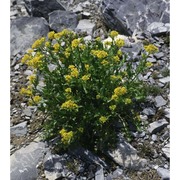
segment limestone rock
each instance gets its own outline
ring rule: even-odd
[[[144,0],[125,0],[127,1],[121,0],[103,0],[101,8],[102,14],[104,18],[105,23],[109,26],[110,29],[115,29],[119,31],[120,33],[128,35],[132,35],[132,34],[135,30],[140,31],[146,31],[148,26],[152,23],[155,22],[169,23],[169,2],[164,1],[160,0],[155,0],[157,1],[151,0],[146,1]]]
[[[57,32],[61,31],[66,28],[68,28],[74,30],[76,27],[78,23],[77,16],[75,13],[68,11],[56,10],[49,14],[49,25],[51,28],[52,29],[56,31]]]
[[[20,123],[10,128],[11,134],[15,134],[17,136],[22,136],[26,134],[27,132],[27,121]]]
[[[34,41],[43,36],[46,36],[49,30],[48,24],[46,20],[44,18],[32,17],[22,17],[11,21],[11,25],[10,30],[11,34],[10,40],[11,56],[13,56],[20,52],[24,53],[28,48],[30,48]]]

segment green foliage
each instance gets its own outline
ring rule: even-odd
[[[120,123],[121,131],[128,135],[129,127],[133,125],[134,127],[139,128],[140,122],[139,116],[135,108],[138,102],[142,101],[145,97],[146,93],[142,82],[138,80],[138,74],[143,72],[153,64],[145,61],[149,54],[157,50],[156,46],[150,45],[145,47],[146,53],[143,53],[138,65],[135,69],[133,66],[133,61],[126,61],[127,55],[121,51],[121,47],[124,46],[124,41],[118,38],[118,33],[113,30],[110,34],[111,39],[103,43],[99,37],[93,41],[86,41],[73,32],[68,30],[64,30],[60,33],[50,32],[47,39],[43,38],[36,40],[28,52],[23,58],[21,62],[27,65],[33,71],[33,75],[29,76],[29,82],[26,88],[21,88],[21,93],[29,97],[29,105],[36,104],[42,112],[48,115],[47,121],[43,124],[44,130],[44,135],[47,140],[57,136],[61,136],[60,147],[65,149],[72,145],[79,144],[86,146],[90,148],[99,150],[112,145],[116,143],[117,125]]]

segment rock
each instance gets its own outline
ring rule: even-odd
[[[163,152],[167,159],[170,159],[170,143],[169,143],[165,145],[162,149]]]
[[[126,168],[136,169],[136,170],[141,168],[148,162],[144,159],[141,159],[137,154],[137,152],[135,148],[133,147],[128,143],[125,140],[121,134],[119,134],[119,141],[118,141],[116,149],[110,150],[103,152],[119,165],[122,166]]]
[[[156,112],[153,108],[149,107],[150,108],[145,108],[143,111],[144,114],[149,116],[150,115],[155,115]]]
[[[153,134],[152,137],[151,137],[153,141],[157,141],[157,135]]]
[[[12,134],[13,134],[17,136],[22,136],[26,134],[27,132],[27,121],[20,123],[10,128],[11,135]]]
[[[49,25],[51,29],[57,32],[59,32],[63,30],[64,29],[68,28],[72,30],[74,30],[77,26],[78,22],[77,15],[75,13],[68,11],[56,10],[49,14]]]
[[[114,179],[121,177],[123,173],[123,170],[119,168],[118,168],[113,172],[112,177]]]
[[[60,178],[67,177],[69,173],[69,176],[70,174],[69,178],[73,179],[75,179],[71,177],[75,175],[67,169],[67,161],[68,157],[67,154],[65,154],[61,156],[56,154],[51,154],[50,152],[48,153],[47,153],[44,159],[44,170],[45,176],[48,180],[52,180]]]
[[[135,30],[140,31],[146,31],[148,26],[152,23],[155,22],[169,23],[169,2],[158,0],[154,1],[154,0],[143,1],[133,0],[103,0],[102,2],[101,9],[104,20],[104,22],[108,25],[110,29],[115,29],[119,31],[120,33],[128,35],[132,35],[132,34]]]
[[[84,19],[80,20],[76,28],[76,31],[79,32],[87,32],[87,34],[92,36],[93,35],[94,27],[95,29],[95,24],[89,20],[87,19]]]
[[[83,161],[87,162],[99,165],[105,168],[109,167],[108,166],[102,159],[95,155],[90,151],[81,147],[77,148],[73,150],[70,150],[69,153],[75,156],[80,159],[85,160]]]
[[[164,110],[165,116],[166,117],[169,119],[170,119],[170,110],[171,109],[167,108]]]
[[[22,148],[18,150],[10,157],[11,171],[10,176],[11,174],[11,180],[15,180],[26,179],[30,180],[37,179],[38,175],[38,171],[37,171],[36,167],[38,163],[43,157],[45,153],[46,151],[47,153],[47,148],[45,148],[45,143],[41,142],[31,142],[29,145],[24,148]]]
[[[25,75],[29,76],[33,74],[32,70],[26,70],[25,72],[24,70],[24,75]]]
[[[152,63],[156,62],[156,59],[154,58],[147,58],[147,61]]]
[[[48,14],[55,10],[65,10],[65,9],[62,5],[61,3],[56,0],[50,0],[52,1],[46,0],[24,0],[25,2],[25,6],[27,10],[27,11],[31,16],[36,17],[44,17],[47,21],[48,19]]]
[[[166,105],[167,101],[165,100],[164,99],[162,96],[156,96],[155,99],[155,105],[156,107],[160,107]]]
[[[163,179],[161,180],[170,180],[170,174],[169,170],[159,167],[157,170],[158,175]]]
[[[149,124],[148,131],[152,134],[154,134],[161,131],[164,127],[168,125],[168,123],[165,119],[161,119],[159,120]]]
[[[31,117],[32,113],[30,108],[27,108],[23,110],[23,114],[27,116]]]
[[[159,79],[160,82],[164,84],[170,82],[170,77],[169,76]]]
[[[162,52],[157,52],[159,53],[155,53],[154,55],[156,58],[157,59],[162,59],[160,58],[164,57],[164,53]]]
[[[54,71],[57,67],[57,65],[51,63],[51,64],[48,65],[48,68],[50,72]]]
[[[95,180],[104,180],[104,172],[102,167],[99,167],[95,174]]]
[[[11,51],[11,56],[13,56],[20,52],[23,53],[29,48],[30,48],[34,41],[39,38],[43,36],[46,36],[49,30],[47,22],[45,19],[36,17],[22,17],[11,21],[11,35],[10,39]]]
[[[158,36],[165,35],[170,32],[170,26],[167,24],[166,24],[159,22],[155,22],[151,23],[147,28],[147,32],[148,30],[152,35],[153,36]]]

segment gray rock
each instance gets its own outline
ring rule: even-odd
[[[115,172],[114,170],[112,176],[113,179],[121,177],[123,173],[123,170],[118,168],[117,170],[116,168]]]
[[[23,110],[23,114],[27,116],[31,117],[32,113],[30,108],[27,108]]]
[[[156,110],[150,107],[151,108],[145,108],[143,111],[144,114],[149,116],[150,115],[155,115],[156,111]]]
[[[65,10],[65,9],[60,2],[57,2],[57,0],[50,0],[52,1],[46,0],[24,0],[25,2],[25,6],[27,10],[27,11],[31,16],[38,17],[44,17],[47,21],[48,19],[48,14],[55,10]]]
[[[20,17],[22,18],[18,18],[12,21],[11,22],[11,30],[10,28],[11,34],[10,40],[11,50],[11,56],[13,56],[20,52],[23,53],[29,48],[30,48],[34,41],[43,36],[46,36],[49,30],[48,25],[46,20],[42,18],[32,17]]]
[[[69,11],[65,11],[57,10],[49,14],[49,24],[50,28],[57,32],[59,32],[63,30],[64,29],[68,28],[72,30],[74,30],[77,26],[78,22],[77,15],[74,13]]]
[[[10,128],[11,135],[12,134],[13,134],[17,136],[22,136],[26,134],[27,132],[27,121],[20,123]]]
[[[154,58],[147,58],[148,63],[149,62],[153,62],[152,63],[156,62],[156,59]]]
[[[12,155],[11,154],[10,160],[11,168],[10,166],[11,172],[10,171],[11,179],[12,180],[23,180],[27,179],[28,180],[32,180],[37,179],[38,175],[38,170],[37,172],[36,166],[38,163],[43,157],[45,152],[47,152],[47,150],[45,147],[45,143],[41,142],[31,142],[27,147],[19,149]]]
[[[98,167],[98,169],[95,174],[95,180],[104,180],[104,172],[102,167]]]
[[[25,72],[24,70],[24,75],[25,75],[29,76],[33,74],[32,70],[26,70]]]
[[[156,107],[160,107],[166,105],[167,101],[165,100],[164,99],[162,96],[156,96],[155,99],[155,105]]]
[[[164,84],[170,82],[170,76],[169,76],[159,79],[160,82]]]
[[[50,152],[48,153],[47,153],[44,159],[44,169],[45,177],[50,180],[59,179],[57,178],[67,177],[69,174],[69,178],[73,179],[75,179],[71,177],[75,175],[74,174],[68,170],[67,165],[67,161],[68,157],[67,154],[65,154],[61,156],[56,154],[51,154]]]
[[[169,120],[170,116],[170,109],[166,108],[164,111],[165,115],[165,118],[166,116]]]
[[[164,53],[162,52],[157,52],[159,53],[155,53],[154,56],[158,59],[162,59],[160,58],[164,57]]]
[[[118,30],[121,34],[132,35],[132,34],[135,30],[142,31],[146,31],[148,26],[152,23],[155,22],[169,23],[169,2],[161,1],[163,0],[155,0],[157,1],[151,0],[146,1],[130,0],[103,0],[101,8],[102,14],[105,20],[105,23],[111,28],[109,29],[114,29]]]
[[[125,140],[121,134],[119,134],[119,143],[118,141],[116,149],[110,150],[106,151],[108,152],[103,152],[119,165],[127,168],[136,169],[136,170],[140,168],[144,167],[147,162],[145,159],[141,159],[137,154],[137,152],[135,148],[133,147],[128,143]]]
[[[90,163],[96,164],[101,166],[105,168],[109,167],[108,166],[102,159],[95,155],[90,151],[81,147],[75,149],[74,150],[70,150],[69,153],[77,157],[78,158],[79,158]]]
[[[95,24],[89,20],[87,19],[84,19],[80,20],[76,28],[76,31],[79,32],[87,32],[87,34],[92,36],[93,35],[94,27],[95,29]]]
[[[157,135],[153,134],[152,137],[151,137],[153,141],[157,141]]]
[[[167,25],[163,23],[159,22],[155,22],[151,23],[147,28],[147,32],[148,30],[152,35],[153,36],[158,36],[165,35],[170,32],[170,27]]]
[[[168,125],[168,123],[165,119],[161,119],[159,120],[149,124],[148,131],[152,134],[154,134],[161,131],[162,129]]]
[[[169,143],[165,145],[162,149],[163,152],[167,159],[170,159],[170,143]]]
[[[159,167],[157,170],[158,175],[163,179],[161,180],[170,180],[170,174],[169,170]]]

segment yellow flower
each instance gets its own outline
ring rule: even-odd
[[[125,44],[124,40],[122,39],[117,39],[115,42],[116,45],[120,48],[124,46]]]
[[[88,72],[90,66],[88,65],[90,64],[85,64],[85,68]]]
[[[51,46],[51,44],[48,40],[45,44],[45,48],[46,46],[47,48]]]
[[[50,40],[54,39],[55,32],[53,31],[52,31],[48,33],[48,37]]]
[[[118,32],[113,30],[113,31],[110,32],[110,37],[113,38],[117,36],[118,36],[119,33]]]
[[[107,117],[103,116],[102,115],[99,119],[100,123],[102,123],[102,124],[106,122],[108,119]]]
[[[31,84],[34,83],[35,79],[36,79],[36,75],[32,74],[34,75],[31,75],[28,77],[29,81]]]
[[[53,46],[55,52],[58,52],[60,47],[61,46],[57,43],[56,42]]]
[[[36,104],[40,102],[42,98],[39,96],[35,96],[34,95],[33,100]]]
[[[20,93],[20,94],[30,96],[32,95],[32,89],[28,88],[27,89],[25,88],[21,88]]]
[[[61,105],[61,109],[70,110],[78,110],[78,106],[74,101],[70,100],[69,100],[65,102]]]
[[[45,42],[45,38],[43,37],[41,38],[36,40],[32,45],[32,49],[34,49],[38,48]]]
[[[101,41],[101,37],[98,37],[94,40],[98,41]]]
[[[96,56],[100,59],[104,58],[108,56],[108,53],[106,51],[102,50],[91,50],[91,54],[95,55]]]
[[[112,111],[114,111],[116,109],[116,105],[112,105],[108,107],[110,108],[109,109]]]
[[[121,57],[123,53],[121,52],[123,51],[119,50],[118,49],[117,54],[120,58]]]
[[[43,55],[39,55],[37,54],[33,59],[29,60],[26,64],[31,67],[33,68],[37,68],[41,67],[42,63],[42,59],[44,56]]]
[[[105,66],[109,64],[110,63],[106,60],[104,60],[100,63],[104,66]]]
[[[145,51],[149,53],[149,54],[153,54],[157,52],[158,52],[158,48],[154,45],[153,44],[149,44],[149,45],[144,46]]]
[[[79,43],[80,45],[80,40],[79,39],[75,39],[71,42],[71,46],[74,50],[74,48],[78,47]]]
[[[114,94],[118,96],[126,94],[127,90],[126,87],[118,87],[114,89]]]
[[[113,59],[115,62],[119,62],[120,60],[118,56],[114,56]]]
[[[71,88],[66,88],[65,91],[67,93],[71,93],[72,92]]]
[[[154,65],[153,64],[152,62],[146,62],[146,67],[150,67]]]
[[[122,77],[119,75],[115,76],[117,75],[112,75],[110,76],[112,80],[122,80]]]
[[[67,145],[70,144],[71,141],[74,135],[73,131],[71,131],[67,132],[64,128],[60,131],[59,132],[62,138],[61,140],[63,144]]]
[[[133,101],[129,98],[126,98],[125,100],[125,104],[129,104]]]
[[[76,67],[73,65],[69,65],[68,68],[72,70]]]
[[[113,94],[111,98],[111,100],[113,100],[118,101],[119,97],[115,94]]]
[[[83,50],[86,48],[86,45],[84,44],[80,44],[79,47],[82,51]]]
[[[112,44],[112,41],[104,41],[104,45],[109,46],[113,45]]]
[[[64,76],[66,81],[68,82],[72,80],[72,77],[70,75],[66,75]]]
[[[82,79],[84,81],[85,81],[89,80],[91,75],[90,74],[82,76],[81,80]]]
[[[64,54],[66,58],[69,58],[71,49],[70,48],[66,48]]]
[[[29,56],[31,55],[25,54],[21,60],[21,63],[25,64],[23,63],[25,63],[33,57]]]
[[[79,75],[78,69],[76,68],[75,68],[71,70],[71,74],[69,74],[73,77],[76,77],[76,79]]]

